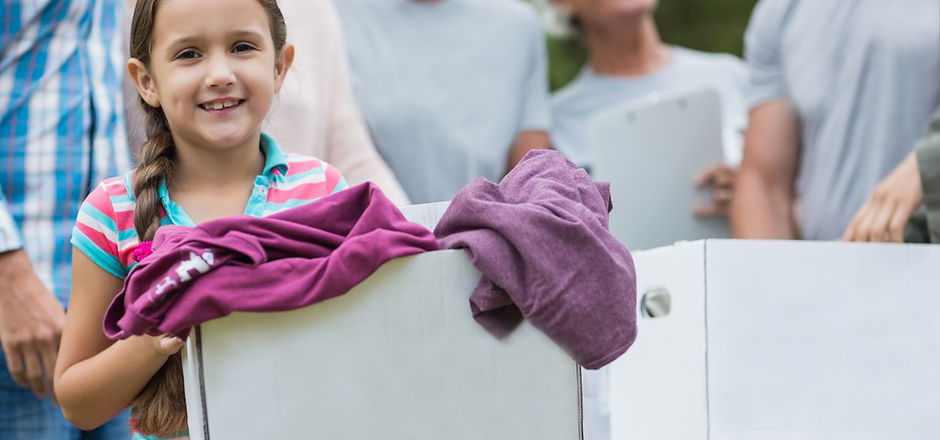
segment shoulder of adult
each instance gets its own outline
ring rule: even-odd
[[[789,93],[784,72],[784,61],[781,46],[786,27],[794,8],[798,5],[799,0],[760,0],[753,10],[744,38],[744,49],[747,66],[746,76],[748,108],[753,109],[772,101],[786,99]]]
[[[788,20],[792,10],[799,2],[799,0],[759,0],[753,9],[749,20],[745,34],[745,39],[746,43],[750,39],[757,33],[771,33],[779,30],[780,26]]]

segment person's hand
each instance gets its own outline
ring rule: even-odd
[[[870,197],[855,215],[843,235],[841,240],[869,242],[903,242],[903,231],[912,214],[923,201],[923,192],[916,157],[912,151],[905,160],[880,183],[876,187]]]
[[[168,334],[164,334],[160,336],[146,336],[144,337],[149,338],[156,352],[165,356],[170,356],[178,352],[186,342],[184,340],[176,336]]]
[[[0,254],[0,343],[5,354],[9,373],[16,383],[25,388],[31,388],[37,397],[42,398],[51,393],[53,376],[59,343],[65,322],[65,312],[59,302],[37,277],[25,252],[19,250]]]
[[[729,211],[734,192],[734,187],[737,175],[737,170],[726,165],[719,163],[709,167],[700,174],[696,180],[696,187],[701,188],[712,186],[712,205],[696,206],[693,210],[693,214],[697,217],[703,218],[712,217],[724,217],[728,216]]]

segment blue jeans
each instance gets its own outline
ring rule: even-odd
[[[30,389],[22,388],[14,382],[8,372],[5,354],[0,349],[0,440],[129,440],[131,436],[128,418],[129,409],[104,425],[92,431],[82,431],[75,427],[64,418],[60,409],[52,403],[51,398],[38,399]]]

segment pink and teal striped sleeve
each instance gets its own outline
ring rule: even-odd
[[[128,192],[125,181],[129,176],[107,179],[94,189],[81,206],[71,241],[73,245],[105,270],[117,277],[123,279],[133,265],[132,253],[138,242],[133,220],[135,202],[133,198]]]

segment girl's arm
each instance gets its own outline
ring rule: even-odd
[[[81,429],[92,429],[103,424],[125,409],[172,354],[179,350],[183,342],[176,338],[141,336],[115,342],[108,339],[103,332],[103,320],[107,307],[120,290],[124,282],[100,267],[78,249],[73,249],[73,275],[71,296],[55,372],[54,388],[56,396],[67,419]]]

